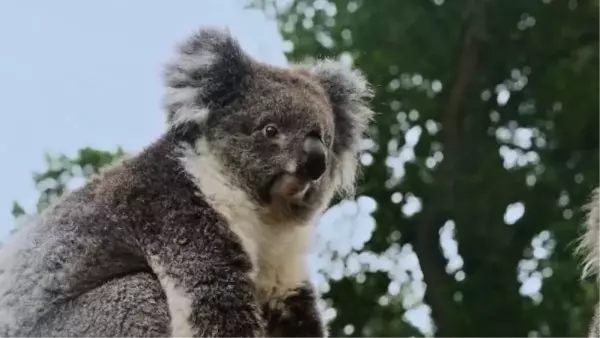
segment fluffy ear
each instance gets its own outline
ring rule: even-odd
[[[169,124],[174,124],[186,121],[192,121],[201,122],[207,117],[208,109],[226,105],[236,98],[245,88],[245,80],[250,72],[251,64],[251,59],[241,48],[239,44],[230,34],[228,30],[213,28],[203,28],[180,45],[178,49],[174,60],[166,65],[164,76],[166,91],[164,98],[164,106],[167,112]]]
[[[576,252],[583,256],[583,269],[582,278],[594,273],[600,282],[600,275],[598,274],[600,267],[600,195],[600,187],[593,190],[589,203],[582,209],[587,213],[585,221],[584,233],[579,240],[579,244]]]
[[[369,123],[374,116],[374,112],[370,107],[370,103],[373,93],[367,80],[360,71],[331,60],[322,60],[307,70],[319,81],[329,97],[333,108],[336,133],[334,143],[334,151],[338,159],[340,181],[338,185],[341,191],[349,194],[353,193],[358,164],[358,157],[360,149],[360,143]]]

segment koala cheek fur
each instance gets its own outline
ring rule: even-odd
[[[168,123],[165,134],[138,154],[106,169],[82,188],[67,194],[21,230],[0,250],[0,335],[105,336],[327,336],[327,331],[316,306],[317,295],[309,281],[305,262],[314,221],[330,202],[334,192],[351,192],[356,174],[359,143],[373,114],[367,105],[371,94],[366,81],[358,72],[341,66],[332,61],[323,61],[312,67],[279,68],[259,63],[248,56],[227,32],[215,29],[203,29],[180,45],[174,60],[165,67],[166,92],[164,102]],[[309,188],[299,190],[307,197],[296,202],[266,201],[258,197],[258,187],[277,178],[278,171],[290,171],[299,166],[296,155],[280,151],[273,161],[255,142],[274,144],[260,132],[266,123],[274,124],[282,135],[293,135],[301,141],[308,137],[316,137],[328,154],[326,175],[312,175]]]

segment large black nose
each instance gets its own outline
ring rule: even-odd
[[[317,180],[322,176],[326,169],[326,151],[324,145],[318,138],[313,137],[309,137],[304,141],[303,148],[305,159],[303,166],[303,170],[307,177],[311,180]]]

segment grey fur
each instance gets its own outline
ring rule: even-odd
[[[591,337],[600,337],[600,305],[599,303],[596,307],[594,315],[591,322],[588,336]]]
[[[169,128],[162,137],[138,154],[110,167],[79,190],[68,193],[15,235],[0,251],[0,336],[253,336],[327,336],[327,331],[316,307],[316,295],[305,271],[304,261],[313,221],[328,205],[335,191],[351,190],[356,170],[359,142],[372,115],[367,102],[372,94],[361,74],[328,61],[303,69],[277,68],[252,60],[226,31],[204,28],[181,45],[174,61],[166,66],[165,81],[167,88],[165,103]],[[308,162],[302,146],[307,138],[319,139],[327,159],[322,177],[310,181],[302,174]],[[279,133],[267,137],[265,125],[274,124]]]
[[[577,250],[583,257],[583,273],[582,277],[586,277],[589,275],[596,275],[596,278],[600,278],[598,271],[600,267],[600,214],[600,188],[596,188],[592,193],[589,203],[584,208],[584,212],[586,210],[585,231],[580,240]]]
[[[599,272],[600,264],[600,203],[600,188],[596,188],[592,193],[590,201],[584,209],[587,213],[586,219],[584,224],[585,228],[584,234],[581,236],[577,252],[583,256],[583,268],[582,279],[590,275],[594,275],[599,283],[600,281],[600,276]],[[597,304],[594,316],[590,325],[589,333],[589,337],[600,337],[600,304]]]

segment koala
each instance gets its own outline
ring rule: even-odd
[[[0,335],[5,336],[322,336],[329,335],[316,305],[318,296],[307,275],[306,256],[315,222],[336,194],[352,194],[357,174],[360,143],[373,114],[369,101],[373,94],[362,72],[326,59],[309,66],[276,67],[257,61],[248,55],[226,29],[203,28],[181,43],[164,72],[165,93],[164,104],[168,122],[165,133],[142,151],[103,171],[81,188],[66,194],[18,232],[0,251]]]
[[[587,214],[584,233],[579,242],[577,252],[584,256],[583,265],[583,270],[582,279],[592,274],[596,275],[597,281],[600,282],[599,267],[600,269],[600,188],[596,188],[593,192],[589,203],[585,207]],[[600,337],[600,304],[597,304],[595,313],[589,332],[589,337]]]

